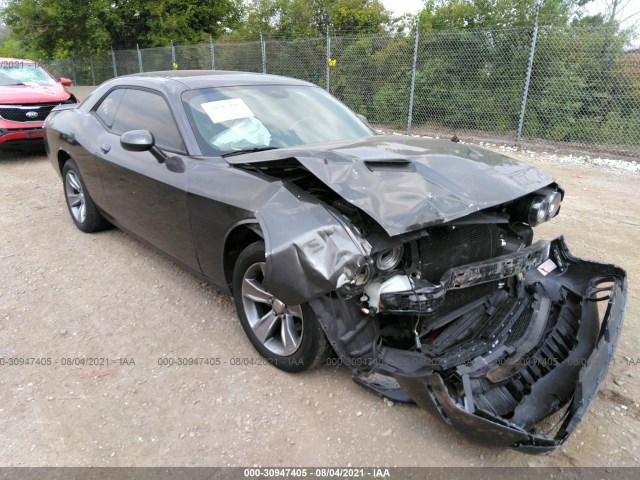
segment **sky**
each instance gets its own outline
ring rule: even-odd
[[[386,9],[394,13],[395,16],[399,16],[405,13],[417,13],[421,9],[423,4],[423,0],[380,0]]]

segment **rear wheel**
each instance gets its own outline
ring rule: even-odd
[[[77,228],[85,232],[90,233],[98,231],[108,227],[110,224],[100,213],[90,196],[87,190],[77,165],[73,159],[69,159],[64,165],[62,173],[65,197],[69,212]]]
[[[264,242],[256,242],[245,249],[239,256],[234,269],[233,284],[233,293],[240,321],[248,337],[258,352],[272,364],[283,370],[291,372],[302,371],[316,366],[326,357],[327,343],[325,336],[312,309],[307,305],[287,305],[272,295],[263,285],[266,267]]]

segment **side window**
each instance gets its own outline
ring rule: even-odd
[[[125,89],[114,119],[112,126],[113,133],[120,134],[131,130],[146,129],[152,133],[158,146],[172,151],[184,151],[185,148],[168,105],[162,96],[146,91],[134,89]]]
[[[111,128],[113,124],[113,121],[122,97],[125,91],[124,89],[116,89],[107,96],[102,101],[95,109],[96,114],[104,123],[107,127]]]

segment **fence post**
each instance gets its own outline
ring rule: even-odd
[[[261,47],[262,67],[262,73],[264,74],[268,73],[266,71],[266,46],[264,41],[262,32],[260,32],[260,43]]]
[[[414,100],[415,85],[417,66],[417,57],[419,45],[419,24],[416,20],[416,28],[414,49],[410,89],[409,104],[408,116],[407,125],[407,135],[411,135],[412,121],[412,116]]]
[[[209,49],[211,52],[211,70],[215,70],[216,68],[216,53],[213,46],[213,39],[210,34],[209,37]]]
[[[172,69],[175,70],[176,70],[176,56],[175,47],[173,42],[171,39],[171,49],[172,65]]]
[[[94,65],[91,53],[89,58],[90,62],[90,66],[91,74],[92,84],[94,87],[96,83],[95,80]]]
[[[115,52],[112,47],[111,49],[112,57],[112,61],[113,75],[115,79],[118,75],[117,74],[117,66],[116,61]]]
[[[515,142],[516,146],[519,144],[522,134],[528,94],[529,89],[534,57],[536,46],[538,30],[538,24],[540,4],[540,0],[536,0],[535,11],[534,29],[533,31],[526,75],[522,101],[519,121],[517,129]]]
[[[75,57],[71,56],[71,64],[73,83],[75,85],[77,85],[77,79],[76,75],[74,58]]]
[[[326,29],[326,88],[327,92],[330,92],[330,71],[331,49],[331,44],[329,32],[329,23],[327,18]]]
[[[143,73],[143,68],[141,50],[140,52],[139,46],[140,45],[136,44],[137,56],[138,60],[139,72],[142,73]]]

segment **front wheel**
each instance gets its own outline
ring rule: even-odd
[[[307,305],[287,305],[272,295],[263,285],[266,265],[264,242],[256,242],[245,249],[239,256],[234,269],[233,284],[233,295],[242,327],[253,345],[260,354],[271,363],[284,371],[293,372],[302,371],[316,366],[326,357],[327,343],[326,338],[312,309]]]

